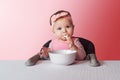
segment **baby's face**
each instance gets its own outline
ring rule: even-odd
[[[62,18],[58,20],[54,23],[53,28],[53,33],[55,34],[58,39],[66,41],[66,37],[64,36],[68,36],[71,37],[73,35],[74,27],[72,23],[73,22],[65,18]]]

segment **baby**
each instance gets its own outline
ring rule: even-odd
[[[76,58],[76,60],[83,60],[87,58],[88,59],[90,59],[90,65],[95,67],[96,66],[100,66],[100,64],[97,59],[95,55],[94,45],[89,41],[85,39],[78,37],[74,37],[73,35],[74,31],[74,27],[75,27],[73,23],[71,15],[68,11],[60,10],[53,14],[50,18],[50,24],[52,28],[52,31],[54,35],[54,38],[46,43],[47,44],[44,44],[39,53],[38,53],[34,56],[27,60],[26,64],[27,66],[31,66],[36,64],[39,59],[44,60],[49,59],[49,54],[48,56],[49,51],[60,50],[64,50],[69,49],[77,51]]]

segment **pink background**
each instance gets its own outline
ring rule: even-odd
[[[90,40],[95,43],[97,57],[101,60],[120,60],[120,35],[119,37],[120,31],[120,1],[118,0],[67,0],[0,0],[0,60],[24,60],[30,57],[38,52],[43,44],[48,40],[51,39],[52,35],[51,28],[49,24],[49,17],[55,12],[62,9],[71,12],[72,17],[75,25],[75,34],[73,35],[83,37]]]

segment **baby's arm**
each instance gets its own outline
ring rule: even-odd
[[[67,36],[69,37],[66,37],[67,41],[68,44],[70,49],[72,50],[76,50],[77,52],[77,54],[76,59],[79,60],[83,60],[85,58],[86,54],[86,53],[82,45],[77,38],[74,42],[71,38],[72,37]]]
[[[41,58],[40,57],[42,49],[38,52],[38,53],[28,59],[25,63],[26,66],[32,66],[36,64]],[[45,48],[49,47],[49,45],[51,42],[51,40],[50,40],[44,44],[43,47],[47,47]],[[44,59],[43,57],[42,59]],[[42,53],[42,55],[43,55],[43,54]],[[44,56],[45,56],[45,55],[44,54]],[[42,56],[41,55],[41,57],[42,57]]]
[[[74,42],[71,38],[71,37],[67,35],[63,37],[67,38],[66,39],[70,49],[72,50],[76,50],[76,52],[78,48],[77,47],[74,43]]]

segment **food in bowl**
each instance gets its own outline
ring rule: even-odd
[[[75,60],[76,56],[76,51],[74,50],[55,50],[57,51],[53,51],[49,52],[50,61],[53,63],[58,64],[64,65],[68,65],[72,64]]]

